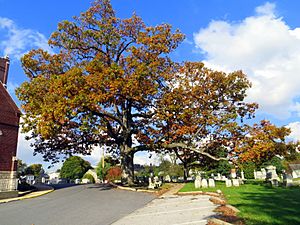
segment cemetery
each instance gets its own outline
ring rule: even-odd
[[[282,94],[298,84],[280,82],[287,79],[286,70],[296,75],[299,69],[296,65],[294,71],[284,67],[291,63],[282,59],[296,58],[297,52],[286,50],[293,55],[285,54],[285,46],[277,50],[281,54],[271,59],[272,52],[279,44],[265,45],[273,43],[269,39],[258,41],[264,36],[268,37],[275,32],[253,34],[259,31],[267,30],[269,26],[253,29],[264,24],[269,24],[280,33],[284,26],[288,38],[280,39],[280,45],[288,40],[300,40],[295,34],[298,28],[285,24],[283,18],[276,15],[276,4],[267,2],[263,5],[255,7],[255,15],[239,19],[243,23],[215,20],[230,15],[229,11],[210,19],[210,23],[187,34],[181,32],[184,27],[163,22],[153,24],[134,13],[128,19],[117,13],[109,0],[94,0],[89,9],[76,16],[58,23],[57,30],[50,35],[47,43],[28,45],[26,49],[16,50],[19,63],[25,74],[17,86],[7,82],[8,69],[10,64],[9,57],[0,58],[0,119],[0,179],[0,191],[17,195],[17,180],[23,172],[16,156],[18,129],[25,134],[24,141],[30,141],[30,150],[52,166],[63,161],[59,176],[53,179],[43,174],[26,174],[28,183],[60,182],[60,178],[79,184],[97,183],[148,192],[158,192],[171,186],[175,183],[180,183],[180,193],[189,192],[217,192],[226,203],[238,208],[239,225],[250,224],[278,225],[283,224],[300,224],[300,147],[299,137],[290,139],[296,127],[300,128],[300,122],[282,126],[275,114],[268,119],[261,116],[274,114],[264,110],[269,108],[283,115],[298,115],[292,121],[299,120],[299,90],[290,90],[294,95],[289,97]],[[9,33],[27,36],[39,36],[35,40],[47,39],[37,31],[26,29],[16,32],[17,27],[11,19],[0,18],[0,29],[8,29]],[[103,154],[96,168],[80,157],[92,157],[96,150]],[[7,50],[17,37],[0,42],[6,54],[15,52]],[[9,94],[10,86],[16,86],[13,96],[17,98],[18,107]],[[152,165],[149,159],[153,156],[160,156],[159,162]],[[143,153],[140,162],[145,165],[135,164],[136,154]],[[292,105],[275,103],[281,97]],[[222,65],[229,59],[237,65]],[[271,58],[260,63],[251,59]],[[15,45],[22,46],[34,39],[30,39]],[[178,52],[190,52],[191,59]],[[243,50],[236,56],[229,56],[239,49]],[[248,61],[255,61],[253,68],[248,67]],[[254,51],[255,43],[264,43],[257,46],[258,53]],[[240,41],[249,36],[252,40]],[[180,50],[179,45],[185,46],[184,51]],[[240,31],[247,32],[239,37]],[[240,13],[240,8],[233,10]],[[180,11],[187,7],[179,7]]]
[[[298,217],[300,197],[300,184],[293,177],[291,173],[287,173],[284,171],[279,175],[277,174],[275,166],[270,165],[259,170],[254,170],[253,175],[256,179],[245,179],[243,172],[238,177],[232,170],[230,176],[227,177],[220,174],[208,179],[208,186],[207,183],[207,179],[197,176],[193,182],[186,183],[179,193],[190,192],[195,192],[203,191],[203,194],[212,192],[221,193],[226,200],[228,205],[229,204],[236,207],[240,211],[238,214],[238,221],[231,221],[228,216],[228,220],[237,224],[262,224],[266,225],[281,224],[300,224],[300,217]]]

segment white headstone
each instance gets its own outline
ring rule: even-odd
[[[230,179],[226,179],[225,181],[226,187],[231,187],[232,185],[232,181]]]
[[[293,179],[292,175],[288,174],[285,174],[284,172],[283,177],[283,182],[284,186],[288,187],[293,186]]]
[[[207,188],[208,186],[208,184],[207,179],[202,179],[201,184],[202,188]]]
[[[261,171],[257,171],[256,174],[256,179],[265,179],[262,177],[264,177]]]
[[[201,187],[201,177],[197,175],[194,183],[195,184],[195,188],[197,189]]]
[[[231,178],[236,178],[237,177],[236,173],[236,169],[231,169]]]
[[[275,180],[275,178],[278,182],[279,178],[276,172],[276,167],[274,166],[269,166],[267,167],[266,168],[266,179],[269,180]]]
[[[266,179],[266,170],[267,169],[263,168],[261,170],[262,175],[262,179]],[[275,169],[276,171],[276,168]]]
[[[221,174],[219,173],[217,173],[217,180],[221,180]]]
[[[165,182],[171,182],[171,179],[169,175],[166,175],[165,180]]]
[[[253,174],[254,172],[254,179],[257,179],[256,170],[254,170]]]
[[[239,185],[239,180],[237,179],[232,179],[232,185],[238,187]]]
[[[215,187],[215,183],[214,179],[209,179],[208,182],[208,186],[211,187]]]
[[[241,172],[241,179],[244,180],[245,180],[244,173],[243,169]]]
[[[148,188],[150,189],[154,189],[155,187],[155,185],[152,181],[151,177],[149,177],[149,184]]]

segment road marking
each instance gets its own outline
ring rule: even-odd
[[[178,224],[171,224],[174,225],[186,225],[193,224],[204,223],[205,222],[206,224],[207,220],[199,220],[197,221],[192,221]]]
[[[202,209],[213,208],[215,208],[215,206],[209,206],[205,207],[201,207],[193,208],[178,210],[175,210],[163,212],[148,213],[135,215],[129,215],[128,217],[132,218],[133,217],[148,216],[154,215],[165,214],[174,213],[186,211],[190,211]]]

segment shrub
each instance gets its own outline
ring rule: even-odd
[[[107,172],[106,179],[110,181],[119,180],[121,179],[122,171],[120,167],[116,166],[115,167],[111,167]]]
[[[88,174],[86,174],[81,178],[84,179],[88,179],[91,183],[95,183],[95,181],[94,177],[90,174],[86,173]]]
[[[244,171],[244,175],[246,179],[254,179],[254,170],[256,170],[257,169],[255,163],[253,162],[246,162],[242,164],[241,163],[240,168]]]
[[[98,164],[96,170],[97,175],[99,179],[104,180],[107,174],[107,171],[111,168],[111,164],[110,163],[105,161],[104,166],[104,168],[102,168],[102,159],[101,159]]]

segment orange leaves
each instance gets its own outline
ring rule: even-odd
[[[288,150],[285,143],[285,138],[289,135],[290,131],[288,128],[282,127],[278,127],[263,119],[259,124],[254,124],[253,127],[249,127],[249,135],[245,138],[243,142],[240,146],[238,150],[240,157],[241,161],[253,161],[258,163],[262,161],[266,161],[276,155],[286,155]]]

